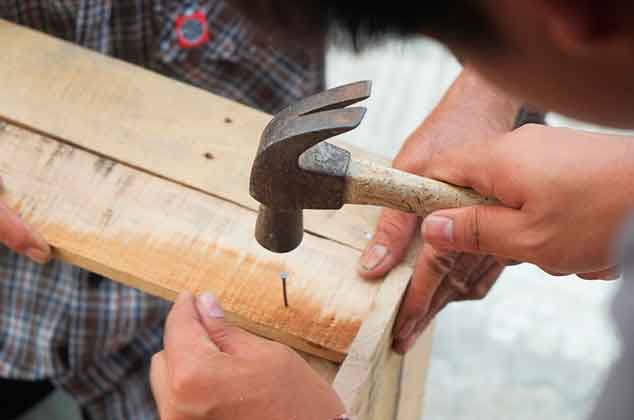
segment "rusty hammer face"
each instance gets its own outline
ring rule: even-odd
[[[256,238],[261,245],[274,252],[290,252],[301,243],[303,235],[303,209],[340,209],[344,203],[345,177],[350,159],[350,152],[323,141],[327,139],[354,129],[361,123],[366,111],[364,107],[346,107],[370,97],[371,82],[365,81],[334,88],[307,98],[285,109],[276,115],[264,130],[251,173],[250,182],[250,193],[260,204],[256,227]]]

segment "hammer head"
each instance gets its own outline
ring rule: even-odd
[[[339,87],[314,95],[288,107],[276,115],[264,130],[251,173],[250,182],[250,195],[261,203],[256,226],[256,238],[260,244],[271,251],[280,253],[292,251],[301,243],[303,232],[302,209],[340,209],[344,203],[345,177],[350,159],[350,152],[323,141],[353,129],[361,123],[366,111],[364,107],[346,107],[370,97],[371,82],[365,81]]]

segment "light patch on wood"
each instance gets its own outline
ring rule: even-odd
[[[355,272],[356,250],[308,235],[299,249],[291,254],[275,255],[261,248],[253,238],[255,213],[222,200],[145,173],[16,127],[8,126],[0,134],[0,174],[5,179],[6,190],[2,198],[40,231],[65,260],[170,299],[183,289],[198,292],[211,289],[218,295],[226,310],[243,326],[266,336],[278,339],[303,350],[336,361],[342,360],[361,324],[369,312],[380,283],[362,281]],[[290,308],[284,308],[279,274],[283,271],[289,272],[288,287]]]

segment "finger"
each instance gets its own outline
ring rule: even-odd
[[[225,358],[221,356],[226,356],[211,338],[196,306],[196,300],[191,292],[183,292],[178,297],[168,316],[165,324],[164,341],[165,379],[169,387],[168,395],[172,397],[175,392],[182,401],[178,404],[185,404],[189,409],[197,404],[191,396],[193,391],[200,387],[200,377],[207,372],[217,372],[222,369]]]
[[[444,282],[438,289],[433,298],[428,312],[418,321],[413,331],[409,336],[395,339],[393,346],[394,350],[400,354],[404,354],[408,352],[415,343],[419,336],[423,333],[440,311],[453,301],[457,301],[463,298],[448,282]],[[474,293],[477,293],[482,296],[486,295],[501,273],[504,269],[504,265],[498,264],[488,265],[489,269],[482,274],[482,277],[477,280]],[[485,260],[478,266],[481,267],[489,260]]]
[[[555,277],[562,277],[571,275],[573,273],[567,272],[563,272],[557,271],[542,267],[540,267],[542,270],[543,271],[549,275]]]
[[[467,293],[461,294],[454,299],[455,301],[472,300],[479,300],[485,298],[505,268],[505,265],[501,264],[495,257],[487,256],[471,275],[468,281],[469,285],[469,289]]]
[[[445,277],[453,268],[458,254],[439,251],[435,249],[429,244],[424,244],[421,249],[417,257],[414,274],[411,279],[403,301],[398,314],[394,329],[394,336],[398,339],[403,339],[412,333],[418,321],[429,309],[431,300],[436,290],[442,282]]]
[[[179,295],[168,316],[165,324],[164,341],[164,350],[167,363],[171,370],[176,370],[181,369],[190,362],[196,363],[196,358],[202,357],[206,354],[211,354],[220,352],[220,348],[210,339],[209,335],[196,307],[195,299],[192,293],[188,292],[184,292]]]
[[[159,352],[152,357],[150,369],[150,386],[157,406],[159,410],[160,418],[168,418],[167,414],[164,411],[166,397],[165,394],[169,387],[169,382],[167,366],[164,352]]]
[[[25,255],[34,261],[43,264],[49,261],[51,257],[51,249],[42,236],[34,231],[11,209],[4,203],[0,202],[0,242],[17,253]]]
[[[409,245],[413,237],[416,232],[419,220],[416,215],[406,213],[390,209],[384,209],[382,212],[376,229],[372,239],[366,248],[359,261],[359,274],[366,279],[375,279],[381,277],[404,259]]]
[[[446,277],[445,282],[455,290],[459,296],[470,294],[482,272],[488,270],[490,263],[489,257],[478,254],[460,253],[453,268]]]
[[[581,273],[576,275],[582,279],[589,280],[615,280],[619,278],[622,273],[620,267],[613,267],[609,269],[596,272],[588,273]]]
[[[413,328],[409,334],[395,337],[392,348],[399,354],[405,354],[411,347],[420,333],[422,325],[428,325],[438,312],[440,312],[458,293],[446,282],[442,282],[434,293],[427,310],[420,317],[416,318]]]
[[[257,337],[239,328],[227,323],[224,316],[224,312],[214,295],[210,293],[204,293],[199,295],[196,301],[196,305],[198,313],[210,340],[224,353],[233,355],[245,350],[248,351],[261,340]]]
[[[488,254],[520,260],[528,253],[522,246],[519,229],[525,217],[521,211],[499,206],[489,206],[481,205],[455,209],[450,209],[434,212],[423,221],[422,229],[424,240],[437,248],[471,253]]]
[[[522,264],[522,263],[523,262],[510,259],[502,258],[498,257],[497,259],[499,263],[505,266],[514,266]]]

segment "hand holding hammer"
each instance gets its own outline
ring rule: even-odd
[[[277,114],[264,130],[252,170],[250,181],[250,191],[252,196],[261,203],[256,226],[256,238],[261,245],[274,252],[290,252],[301,243],[303,232],[302,209],[339,209],[345,204],[377,205],[414,213],[424,216],[436,210],[484,204],[498,204],[495,199],[482,197],[473,190],[366,162],[352,159],[349,152],[323,141],[356,128],[361,122],[365,114],[366,108],[348,106],[368,98],[371,90],[371,83],[366,81],[351,84],[328,90],[300,101]]]

